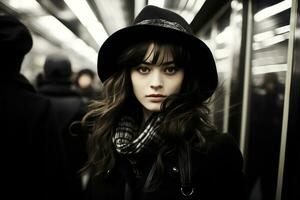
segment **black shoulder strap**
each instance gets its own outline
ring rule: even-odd
[[[180,175],[181,185],[181,192],[184,197],[188,199],[188,198],[192,196],[194,192],[194,188],[192,184],[192,177],[191,157],[191,149],[190,144],[188,141],[184,141],[182,144],[181,148],[178,153],[178,159]]]

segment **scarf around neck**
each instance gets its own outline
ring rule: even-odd
[[[117,152],[124,155],[136,155],[146,151],[146,152],[150,152],[159,147],[164,143],[161,137],[158,132],[158,130],[162,120],[162,116],[159,114],[152,114],[149,118],[143,127],[143,129],[139,131],[139,127],[133,118],[126,116],[122,117],[118,124],[114,134],[112,138],[112,141],[115,146]]]

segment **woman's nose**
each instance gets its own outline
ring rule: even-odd
[[[150,87],[153,89],[158,90],[156,89],[161,89],[163,86],[163,81],[161,75],[158,73],[154,73],[152,77]]]

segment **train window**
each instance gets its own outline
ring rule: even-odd
[[[215,56],[220,82],[220,86],[214,96],[213,109],[213,120],[219,129],[232,134],[240,142],[240,146],[244,154],[246,174],[249,188],[247,200],[259,199],[264,200],[274,200],[277,192],[278,171],[283,122],[283,111],[285,96],[286,78],[288,69],[288,52],[290,52],[289,42],[290,32],[291,0],[269,0],[265,1],[255,0],[248,1],[232,0],[221,8],[214,16],[200,31],[199,36],[208,44]]]
[[[275,199],[276,192],[280,146],[281,137],[284,96],[285,80],[287,68],[288,43],[290,28],[290,13],[291,1],[265,1],[253,0],[253,14],[254,18],[253,23],[252,51],[251,68],[250,95],[248,119],[248,131],[246,172],[248,177],[250,189],[249,198],[251,199],[258,198],[264,200]]]
[[[243,69],[241,63],[240,57],[242,26],[242,15],[243,7],[241,1],[233,1],[228,3],[221,9],[215,15],[211,22],[201,29],[199,35],[208,45],[211,48],[215,58],[219,77],[219,86],[213,98],[214,98],[212,107],[213,113],[212,119],[219,129],[225,132],[230,132],[238,141],[239,137],[241,116],[242,88],[242,83]],[[236,114],[229,114],[234,113]]]

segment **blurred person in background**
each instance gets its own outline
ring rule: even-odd
[[[39,72],[36,76],[34,81],[33,82],[33,86],[34,86],[36,90],[40,90],[38,89],[43,85],[44,81],[44,73],[43,72]]]
[[[111,35],[101,46],[98,56],[98,75],[103,84],[99,100],[90,105],[91,109],[81,122],[84,131],[89,134],[88,142],[89,158],[84,170],[90,171],[90,177],[86,191],[86,199],[138,200],[143,199],[151,200],[166,199],[217,200],[221,199],[242,200],[244,191],[243,158],[234,138],[229,134],[220,134],[209,120],[208,100],[214,92],[218,84],[218,77],[214,59],[208,47],[194,35],[188,23],[179,15],[171,11],[153,6],[146,6],[137,16],[133,25],[122,29]]]
[[[95,85],[95,79],[97,78],[95,72],[90,69],[86,68],[84,68],[77,72],[75,79],[75,84],[81,93],[81,94],[85,99],[88,103],[90,100],[94,100],[98,98],[100,94],[99,90],[96,89],[94,85]]]
[[[43,95],[49,98],[55,106],[56,112],[60,113],[59,114],[59,122],[61,122],[61,129],[66,130],[69,128],[69,124],[73,121],[81,117],[85,112],[85,104],[79,90],[75,86],[72,82],[71,78],[73,74],[71,63],[68,57],[58,54],[50,54],[46,59],[44,65],[43,78],[39,78],[42,82],[38,88],[38,92]]]
[[[47,99],[37,94],[33,87],[25,77],[20,73],[21,65],[26,54],[31,50],[33,42],[31,35],[26,26],[15,17],[6,15],[0,15],[0,91],[0,108],[1,118],[0,123],[2,140],[2,153],[1,160],[3,173],[1,177],[2,185],[2,199],[54,199],[67,198],[65,187],[67,180],[65,176],[65,170],[64,149],[61,136],[57,127],[56,117],[51,102]]]
[[[263,75],[263,84],[256,86],[252,92],[251,100],[252,104],[251,106],[257,110],[251,116],[249,144],[248,163],[249,169],[252,169],[247,174],[249,183],[250,195],[254,197],[249,200],[255,199],[255,195],[260,195],[263,200],[275,199],[277,182],[279,155],[282,124],[283,108],[284,84],[280,83],[278,75],[276,72],[268,73]]]
[[[44,65],[44,74],[43,83],[39,86],[38,91],[41,94],[50,99],[58,116],[59,128],[62,132],[63,140],[66,152],[66,160],[68,168],[68,174],[70,178],[69,191],[72,199],[82,199],[82,188],[81,177],[78,171],[83,165],[87,159],[85,143],[86,143],[86,138],[81,135],[70,134],[69,127],[72,122],[82,118],[86,111],[86,105],[79,91],[71,81],[71,78],[73,74],[71,62],[68,57],[60,54],[53,54],[46,57]]]

